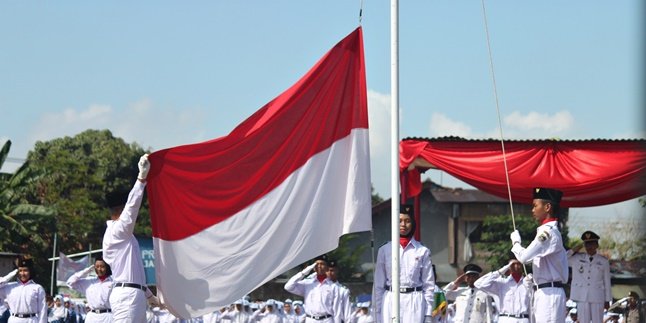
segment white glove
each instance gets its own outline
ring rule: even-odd
[[[424,323],[432,323],[433,321],[432,316],[428,315],[426,315],[424,319]]]
[[[511,263],[508,264],[499,269],[498,272],[500,275],[504,275],[509,269],[511,265]]]
[[[301,271],[301,275],[302,273],[305,277],[306,276],[315,268],[316,264],[317,263],[313,263]]]
[[[531,290],[534,284],[533,280],[533,276],[530,272],[523,280],[523,285],[529,290]]]
[[[147,298],[147,300],[148,304],[152,307],[162,307],[162,305],[158,297],[154,295],[153,295]]]
[[[510,238],[512,242],[512,245],[518,243],[520,244],[521,242],[521,237],[518,231],[519,230],[515,230],[510,234]]]
[[[145,155],[142,155],[138,163],[139,173],[137,178],[140,180],[145,181],[149,171],[150,167],[150,163],[148,160],[148,154],[143,154]]]
[[[92,271],[94,270],[94,265],[92,265],[83,270],[83,272],[82,276],[86,276],[87,275]]]
[[[18,271],[18,269],[15,269],[3,277],[0,278],[0,284],[5,283],[9,281],[14,278]]]

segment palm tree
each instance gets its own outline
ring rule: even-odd
[[[28,185],[38,179],[39,175],[35,174],[28,168],[28,163],[24,163],[21,167],[12,174],[6,173],[0,173],[0,250],[6,251],[30,253],[49,244],[43,237],[44,231],[48,228],[53,228],[53,223],[55,212],[52,208],[26,203],[24,199],[24,191]],[[12,141],[7,141],[0,151],[0,167],[1,169],[8,156]]]

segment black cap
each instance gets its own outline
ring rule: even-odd
[[[24,267],[33,268],[33,259],[29,256],[21,256],[17,258],[15,262],[16,267]]]
[[[400,207],[400,214],[407,214],[411,216],[415,215],[414,214],[414,209],[413,205],[409,204],[401,204]]]
[[[467,264],[463,269],[464,273],[467,274],[478,274],[482,273],[482,268],[477,265],[473,264]]]
[[[547,188],[542,188],[538,187],[534,189],[533,196],[534,199],[540,199],[547,200],[551,201],[556,204],[559,204],[563,195],[563,192],[559,190],[555,189]]]
[[[328,266],[331,267],[337,267],[337,261],[332,259],[329,259],[328,262]]]
[[[327,262],[325,263],[329,264],[329,260],[327,254],[322,254],[324,255],[321,255],[316,258],[315,257],[315,261],[320,261],[318,260],[322,261]]]
[[[125,205],[128,199],[129,192],[123,191],[114,191],[116,192],[111,192],[107,194],[105,196],[107,207],[111,208],[114,207]]]
[[[600,238],[597,234],[591,231],[586,231],[582,234],[581,239],[584,242],[594,241],[598,241]]]

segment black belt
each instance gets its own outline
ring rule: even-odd
[[[529,315],[527,314],[514,314],[502,313],[504,314],[499,314],[499,316],[504,317],[521,318],[529,318]]]
[[[140,289],[144,291],[145,292],[147,288],[145,286],[133,283],[127,283],[119,282],[114,284],[114,286],[119,287],[126,287]]]
[[[38,314],[32,313],[11,313],[11,317],[12,316],[20,318],[29,318],[34,317]]]
[[[99,314],[111,312],[111,309],[93,309],[89,311],[95,313]]]
[[[535,290],[545,288],[554,287],[559,288],[563,288],[566,286],[561,282],[555,281],[557,282],[552,282],[544,283],[533,286],[534,291]]]
[[[422,291],[422,286],[417,286],[419,287],[400,287],[399,290],[400,293],[410,293],[416,291]],[[391,291],[391,286],[385,285],[385,289]]]
[[[306,316],[315,320],[321,320],[332,317],[332,315],[328,314],[324,315],[319,315],[321,316],[312,315],[306,315]]]

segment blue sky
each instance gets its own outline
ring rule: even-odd
[[[332,46],[359,25],[360,0],[284,1],[172,1],[48,2],[5,1],[0,4],[0,143],[12,139],[11,158],[23,159],[36,141],[74,135],[88,128],[110,129],[115,135],[153,150],[212,139],[225,135],[241,121],[293,84]],[[590,138],[644,138],[643,79],[644,8],[639,0],[609,1],[545,1],[535,2],[500,0],[486,2],[486,6],[504,133],[510,139],[546,138],[579,139]],[[408,1],[400,2],[400,136],[428,137],[454,135],[471,138],[498,137],[498,126],[480,1]],[[390,197],[389,177],[390,1],[363,0],[363,21],[371,129],[372,180],[379,195]],[[431,171],[427,176],[448,186],[464,186],[441,172]],[[7,164],[5,171],[17,165]]]

